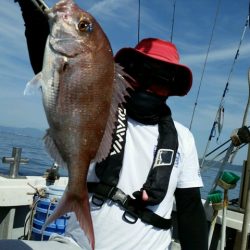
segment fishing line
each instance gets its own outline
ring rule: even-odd
[[[175,20],[175,16],[176,2],[178,0],[174,0],[173,7],[173,11],[172,20],[171,35],[170,40],[172,43],[173,37],[174,26]]]
[[[198,104],[198,100],[200,93],[200,91],[204,75],[207,62],[208,57],[210,50],[211,45],[214,33],[214,32],[216,25],[219,12],[221,1],[222,0],[219,0],[217,4],[216,14],[215,15],[214,22],[211,35],[210,38],[209,44],[206,55],[204,63],[202,72],[196,97],[192,114],[189,128],[191,131],[193,121],[196,108]]]
[[[140,31],[141,19],[140,21],[141,17],[141,2],[142,1],[138,0],[138,24],[137,39],[138,44],[140,40]]]

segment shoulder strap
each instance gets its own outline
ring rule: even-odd
[[[126,135],[127,126],[127,122],[126,109],[119,107],[118,110],[118,117],[116,127],[114,131],[113,139],[111,148],[110,153],[106,159],[101,162],[96,164],[95,170],[97,175],[101,182],[112,186],[116,186],[118,182],[119,178],[119,174],[122,166],[124,152]]]
[[[174,164],[178,147],[178,137],[176,129],[174,123],[172,119],[170,109],[169,114],[161,117],[158,125],[159,129],[159,134],[158,143],[151,169],[149,173],[146,181],[142,188],[142,190],[146,190],[149,197],[148,204],[152,205],[159,204],[164,198],[168,189],[171,174]],[[141,191],[140,190],[139,194],[142,198]],[[134,196],[138,196],[137,192]]]

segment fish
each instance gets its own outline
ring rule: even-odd
[[[124,102],[130,86],[124,76],[123,69],[115,63],[111,46],[108,38],[100,25],[92,15],[78,6],[73,0],[61,0],[47,11],[50,29],[45,48],[42,70],[26,85],[26,92],[35,87],[41,89],[43,105],[49,127],[44,138],[46,149],[58,165],[66,166],[68,170],[68,183],[64,193],[52,215],[50,215],[43,228],[43,229],[57,218],[68,212],[74,211],[81,227],[87,236],[92,250],[95,246],[93,223],[91,218],[87,184],[87,177],[89,165],[93,161],[99,162],[108,155],[112,141],[112,134],[119,105]]]

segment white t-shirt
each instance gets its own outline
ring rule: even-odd
[[[101,208],[98,208],[90,202],[92,219],[93,221],[96,245],[95,250],[164,250],[168,249],[171,242],[171,230],[164,230],[156,228],[151,225],[143,223],[139,218],[135,224],[129,224],[122,219],[124,210],[111,201],[103,204]],[[144,125],[133,120],[129,119],[126,137],[126,141],[123,164],[120,175],[118,187],[131,197],[134,192],[140,190],[142,186],[145,182],[152,163],[155,149],[157,145],[158,131],[158,125]],[[185,127],[175,121],[175,126],[177,130],[179,144],[175,162],[171,175],[168,190],[166,196],[159,205],[148,207],[157,214],[165,218],[170,218],[173,206],[175,189],[179,188],[202,187],[202,182],[199,169],[198,158],[194,139],[190,131]],[[90,249],[88,242],[75,217],[76,216],[72,216],[66,229],[66,234],[76,240],[79,245],[84,249]],[[93,182],[98,180],[95,174],[94,167],[90,165],[88,180]]]

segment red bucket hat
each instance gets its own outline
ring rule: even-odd
[[[154,60],[154,65],[155,63],[159,64],[158,66],[162,67],[162,72],[164,72],[164,68],[166,68],[165,72],[169,71],[169,65],[173,69],[174,75],[174,79],[170,87],[168,81],[166,81],[166,87],[171,89],[170,90],[169,96],[175,96],[173,95],[181,96],[186,95],[189,91],[192,85],[192,73],[190,69],[186,66],[179,63],[180,58],[177,49],[173,43],[159,39],[153,38],[148,38],[142,40],[137,44],[135,48],[123,48],[116,53],[115,57],[115,61],[121,65],[126,68],[126,64],[131,63],[139,57],[143,57],[146,59]]]

